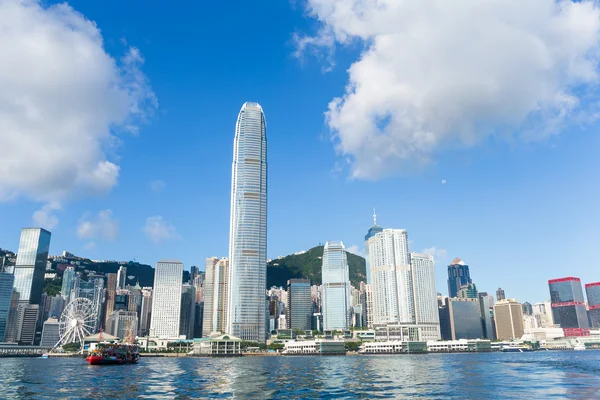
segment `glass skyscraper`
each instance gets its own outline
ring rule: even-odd
[[[248,102],[243,105],[238,117],[235,134],[232,171],[229,265],[229,285],[230,289],[227,318],[227,332],[244,340],[264,343],[266,338],[265,334],[266,316],[266,262],[267,240],[267,155],[266,122],[262,108],[259,104]]]
[[[0,269],[0,342],[4,342],[8,323],[8,319],[13,291],[13,287],[14,275],[10,273],[2,272]]]
[[[567,277],[563,278],[548,280],[551,299],[554,323],[559,325],[564,329],[588,329],[589,325],[583,292],[580,279],[573,277]]]
[[[588,311],[590,323],[591,328],[600,328],[600,282],[585,284],[585,288],[587,296],[589,311]]]
[[[313,305],[311,290],[310,280],[306,279],[292,279],[287,281],[287,312],[286,319],[288,329],[305,331],[311,329]]]
[[[458,294],[462,286],[472,283],[470,276],[469,270],[469,266],[464,263],[463,261],[456,257],[452,262],[452,264],[448,266],[448,289],[450,298],[458,297]]]
[[[40,304],[48,255],[51,236],[50,232],[41,228],[26,228],[22,230],[16,263],[13,268],[14,274],[14,287],[19,296],[19,304]]]
[[[322,260],[322,304],[323,324],[324,330],[345,330],[350,326],[351,312],[351,301],[350,297],[351,287],[349,279],[349,270],[345,248],[342,242],[327,242],[324,248]]]

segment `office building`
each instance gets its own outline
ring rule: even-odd
[[[138,336],[148,336],[149,334],[151,317],[152,307],[152,288],[148,288],[144,287],[141,292],[141,302],[139,318],[139,324]]]
[[[14,272],[14,289],[18,292],[20,304],[40,304],[45,272],[49,249],[51,233],[41,228],[27,228],[22,229],[16,263],[14,267],[9,267],[9,272]]]
[[[448,274],[448,290],[450,298],[457,297],[460,290],[462,286],[472,283],[472,281],[470,277],[469,266],[460,259],[456,257],[452,262],[447,268]]]
[[[33,345],[36,331],[36,326],[39,310],[39,304],[27,304],[19,303],[17,310],[17,329],[16,340],[19,344],[26,345]]]
[[[448,316],[450,328],[450,332],[451,340],[468,339],[477,339],[483,337],[480,306],[479,299],[459,298],[448,298]]]
[[[117,274],[117,289],[124,289],[126,288],[127,274],[127,268],[123,266],[120,266],[118,271]]]
[[[105,321],[104,327],[108,319],[112,313],[115,309],[115,299],[117,288],[117,273],[107,273],[107,281],[105,303],[104,305],[105,309],[104,316],[105,314],[104,323]]]
[[[73,281],[75,277],[76,272],[74,267],[67,267],[63,272],[61,292],[62,297],[68,300],[70,299],[70,296],[73,285]]]
[[[214,257],[206,259],[206,272],[204,284],[204,306],[202,328],[203,332],[202,336],[207,337],[214,333],[225,333],[227,329],[227,318],[229,294],[229,280],[230,273],[229,268],[230,264],[227,258],[218,259]]]
[[[366,273],[366,283],[370,285],[372,282],[370,266],[369,248],[368,241],[370,238],[383,231],[382,227],[377,225],[376,218],[376,214],[374,209],[373,220],[373,224],[365,236],[365,251]]]
[[[596,282],[594,283],[590,283],[585,285],[586,294],[588,302],[588,310],[589,317],[590,327],[595,328],[600,328],[600,282]]]
[[[78,298],[88,298],[93,304],[96,317],[94,325],[91,329],[93,333],[97,332],[100,328],[102,324],[102,310],[104,290],[104,278],[99,275],[88,275],[88,281],[83,280],[81,277],[77,276],[73,279],[72,300]]]
[[[267,239],[267,148],[265,116],[260,104],[248,102],[244,104],[239,114],[236,126],[232,171],[229,264],[229,282],[230,286],[227,319],[227,332],[246,341],[264,343],[266,339],[266,308],[265,295],[266,291]]]
[[[351,323],[351,310],[349,270],[345,248],[342,242],[327,242],[325,245],[322,260],[322,303],[323,325],[324,330],[345,330],[349,328]]]
[[[42,334],[41,336],[40,347],[46,347],[51,348],[55,346],[59,341],[60,337],[59,332],[59,322],[57,318],[48,318],[43,324]]]
[[[494,312],[496,328],[496,336],[498,340],[504,340],[519,339],[524,335],[523,318],[523,306],[514,299],[505,299],[497,302],[494,306]]]
[[[580,279],[573,277],[566,277],[558,279],[552,279],[548,281],[550,293],[553,316],[554,323],[567,331],[565,331],[565,335],[584,333],[577,330],[584,329],[589,329],[589,325],[583,292]]]
[[[528,303],[530,302],[526,302],[522,304],[523,312],[524,315],[528,315],[529,316],[533,314],[533,309],[532,304]]]
[[[311,330],[311,320],[313,312],[313,305],[312,301],[310,280],[306,279],[292,279],[287,281],[287,290],[288,294],[287,299],[287,309],[286,320],[288,329],[305,331],[307,330]]]
[[[408,240],[407,231],[403,229],[385,229],[368,240],[373,297],[373,324],[414,324],[415,320],[413,288],[410,261],[410,255],[408,251]]]
[[[482,329],[482,338],[493,340],[495,335],[494,331],[492,328],[492,320],[491,316],[490,311],[491,306],[488,294],[484,292],[480,292],[478,295],[479,300],[481,317]]]
[[[372,314],[373,316],[373,306],[372,285],[361,282],[360,286],[361,296],[361,300],[363,319],[363,326],[371,328],[373,325]]]
[[[427,334],[419,339],[421,340],[439,340],[441,337],[435,277],[434,258],[430,255],[415,253],[411,253],[410,256],[412,279],[412,291],[414,298],[415,324],[423,327],[421,331]]]
[[[457,297],[462,298],[471,298],[475,299],[479,297],[477,289],[475,284],[473,283],[468,283],[470,284],[463,285],[459,290]]]
[[[496,292],[496,300],[498,301],[505,300],[505,292],[502,288],[498,288]]]
[[[138,316],[136,312],[124,310],[115,310],[110,316],[107,322],[107,332],[112,335],[126,341],[133,341],[138,331]]]
[[[195,338],[199,338],[203,337],[202,331],[203,329],[203,320],[204,302],[199,302],[195,303],[195,313],[194,320],[193,337]]]
[[[14,274],[0,271],[0,342],[5,341],[9,317],[9,313],[11,308],[11,301],[13,293]]]
[[[180,307],[182,287],[183,271],[183,264],[178,261],[159,261],[156,266],[154,279],[150,336],[155,337],[159,337],[174,338],[179,336],[180,314]]]
[[[194,319],[196,314],[195,309],[195,288],[189,284],[184,284],[182,287],[182,294],[181,303],[179,336],[184,336],[189,340],[194,338]]]

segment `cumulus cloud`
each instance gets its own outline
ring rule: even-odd
[[[54,228],[58,223],[58,217],[53,213],[61,208],[60,204],[56,203],[48,203],[34,213],[32,217],[34,224],[41,227],[49,230]]]
[[[435,260],[439,260],[437,259],[443,260],[447,258],[448,254],[447,250],[442,248],[432,247],[422,250],[422,254],[426,254],[434,257]]]
[[[427,0],[306,0],[308,14],[320,23],[319,33],[313,37],[296,38],[298,52],[322,47],[327,55],[337,45],[362,45],[364,50],[348,70],[349,80],[344,94],[330,102],[326,118],[339,154],[351,159],[351,175],[356,178],[373,179],[426,165],[437,153],[450,146],[473,146],[491,136],[527,141],[544,139],[560,131],[567,119],[576,116],[582,120],[597,114],[592,88],[597,84],[600,49],[600,6],[595,1],[547,0],[471,0],[449,1]]]
[[[164,219],[162,216],[155,216],[146,218],[146,223],[143,229],[143,231],[148,238],[154,243],[158,244],[168,240],[174,239],[178,239],[179,236],[175,227]]]
[[[96,215],[86,215],[80,222],[77,229],[77,236],[81,239],[94,239],[99,238],[112,241],[116,240],[119,235],[119,225],[117,221],[113,219],[113,215],[111,210],[105,210],[100,212]],[[92,242],[94,247],[96,244]]]
[[[105,193],[115,186],[121,169],[110,156],[119,142],[116,135],[121,132],[137,132],[137,127],[157,108],[157,101],[145,75],[140,70],[143,59],[138,49],[130,47],[122,58],[115,59],[105,51],[101,33],[96,25],[65,3],[50,6],[35,0],[1,0],[0,8],[0,148],[4,150],[0,161],[0,201],[23,196],[51,204],[57,204],[71,198]],[[36,218],[44,218],[39,211]]]

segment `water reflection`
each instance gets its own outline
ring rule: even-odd
[[[0,359],[0,399],[58,398],[75,399],[116,398],[180,398],[184,399],[207,398],[395,398],[419,396],[427,398],[457,397],[468,398],[597,398],[600,385],[600,351],[587,351],[575,356],[573,352],[558,352],[511,354],[498,353],[478,354],[449,354],[325,357],[247,357],[232,359],[194,358],[144,358],[138,365],[94,367],[88,366],[80,358],[60,359]]]

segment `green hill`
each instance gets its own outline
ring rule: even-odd
[[[295,278],[303,278],[310,279],[313,285],[321,285],[321,271],[323,250],[324,246],[317,246],[304,253],[295,255],[289,255],[280,259],[275,259],[268,263],[267,268],[267,287],[278,286],[286,287],[287,280]],[[359,256],[347,252],[350,280],[353,286],[358,288],[360,281],[366,281],[366,272],[365,259]]]

